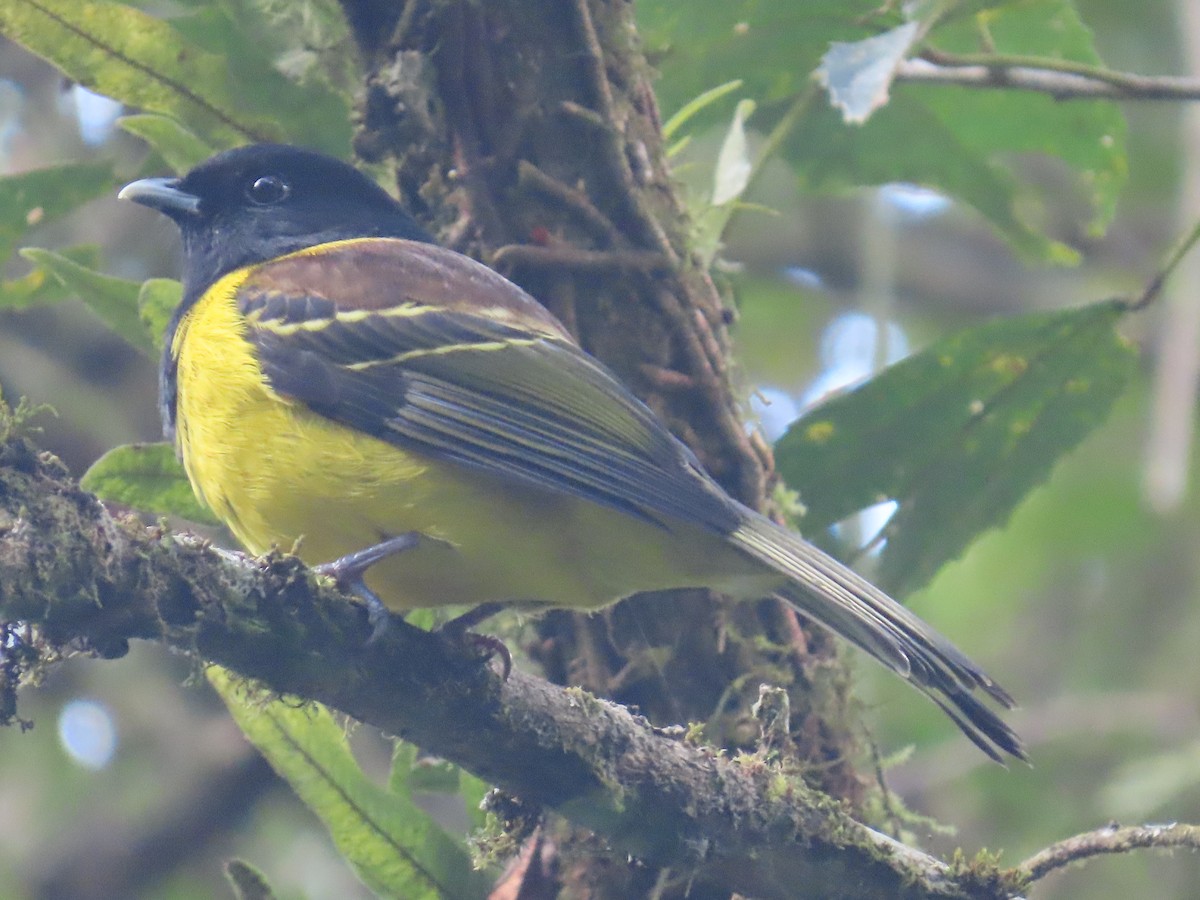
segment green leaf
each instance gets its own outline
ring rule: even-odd
[[[427,814],[405,796],[382,789],[365,777],[351,754],[343,729],[326,709],[312,702],[299,708],[214,666],[207,670],[209,681],[222,697],[240,728],[302,799],[324,822],[341,852],[373,891],[387,897],[481,900],[488,895],[492,879],[474,869],[463,845],[440,829]]]
[[[1059,158],[1076,171],[1094,214],[1089,230],[1099,236],[1112,218],[1128,175],[1125,118],[1117,104],[1106,100],[1063,102],[1049,95],[1000,89],[984,91],[932,85],[921,92],[921,99],[965,148],[976,154],[1017,153],[1041,153]],[[1031,2],[1009,3],[937,30],[931,43],[945,51],[968,53],[978,50],[980,24],[985,26],[998,54],[1016,54],[1102,66],[1090,32],[1071,0],[1042,0]],[[1023,194],[1022,202],[1033,202]]]
[[[419,757],[415,747],[402,741],[397,741],[394,750],[389,785],[393,791],[404,796],[410,796],[412,792],[425,793],[460,794],[474,827],[483,827],[485,815],[481,807],[484,796],[491,789],[487,783],[446,760]]]
[[[1023,497],[1048,476],[1054,464],[1103,420],[1135,370],[1135,353],[1114,327],[1127,309],[1123,302],[1111,301],[1077,309],[1004,319],[953,335],[888,369],[859,388],[831,400],[797,420],[775,446],[778,469],[789,486],[799,491],[807,512],[802,524],[810,533],[822,530],[863,508],[890,499],[900,505],[884,532],[888,542],[880,560],[879,582],[900,595],[925,584],[943,563],[958,556],[979,533],[1003,523]]]
[[[835,192],[867,184],[881,184],[898,181],[932,186],[972,205],[1023,255],[1043,262],[1074,263],[1079,255],[1072,248],[1041,235],[1017,214],[1018,184],[1010,172],[985,155],[961,143],[955,131],[938,118],[915,94],[912,86],[900,85],[894,91],[891,101],[861,126],[847,126],[835,109],[818,104],[803,118],[784,146],[784,157],[799,171],[807,188]]]
[[[109,163],[82,163],[51,167],[0,177],[0,265],[7,261],[26,233],[32,228],[53,222],[70,213],[85,202],[113,189],[113,176]],[[0,7],[0,21],[4,14]]]
[[[238,859],[234,859],[225,864],[225,874],[233,890],[236,900],[275,900],[275,895],[264,875],[258,870],[244,861]]]
[[[181,175],[214,154],[217,150],[170,117],[156,114],[142,114],[122,117],[116,120],[120,127],[143,140],[155,150],[175,173]]]
[[[220,55],[200,49],[163,20],[121,4],[99,0],[10,0],[0,5],[0,32],[55,65],[67,76],[94,91],[143,110],[168,115],[223,149],[249,141],[280,139],[284,134],[271,117],[246,111],[245,100],[257,92],[235,77],[228,61]]]
[[[1020,179],[1005,154],[1035,152],[1056,156],[1073,169],[1092,207],[1090,230],[1098,234],[1110,219],[1127,174],[1124,119],[1117,104],[1106,100],[1059,102],[1045,95],[1000,89],[992,91],[931,85],[895,84],[888,102],[861,128],[849,126],[827,104],[814,104],[792,129],[780,152],[806,189],[835,193],[849,187],[905,181],[939,189],[975,207],[1026,259],[1072,264],[1079,254],[1046,236],[1037,192]],[[832,43],[859,43],[901,25],[900,4],[828,0],[759,0],[751,5],[699,0],[684,5],[665,0],[641,0],[637,12],[648,47],[660,57],[660,104],[669,110],[717,83],[740,77],[744,82],[742,93],[760,102],[756,124],[768,130],[785,114]],[[921,18],[931,27],[927,40],[942,50],[962,52],[978,48],[983,27],[1001,52],[1098,63],[1091,35],[1068,0],[1039,1],[959,5],[945,17],[937,8]],[[871,97],[851,103],[858,114],[871,105]],[[878,82],[872,97],[881,100]]]
[[[162,348],[166,332],[172,317],[182,298],[182,283],[173,279],[154,278],[143,283],[138,293],[137,304],[140,321],[156,348]]]
[[[221,523],[196,498],[186,474],[171,445],[166,443],[144,443],[117,447],[109,451],[92,465],[81,479],[81,486],[102,499],[154,514],[175,516],[201,524],[216,525]]]
[[[753,3],[731,3],[726,0],[641,0],[635,5],[640,35],[662,72],[655,88],[663,109],[679,109],[716,85],[738,79],[743,81],[742,93],[763,103],[784,100],[802,89],[831,41],[855,41],[869,36],[878,30],[858,22],[883,5],[876,0],[759,0]],[[713,125],[717,116],[706,113],[702,118]]]
[[[60,302],[75,295],[44,268],[35,266],[25,276],[0,283],[0,309],[18,310],[37,305],[43,305]],[[81,245],[76,247],[64,248],[59,251],[67,259],[89,268],[96,268],[100,263],[99,247],[92,245]]]
[[[711,205],[720,206],[735,201],[741,196],[748,184],[753,167],[746,139],[745,122],[757,107],[753,100],[742,100],[736,105],[735,112],[718,154],[714,175],[714,184]]]
[[[698,113],[734,91],[741,87],[743,83],[741,79],[736,79],[706,91],[686,103],[662,125],[662,134],[664,141],[669,142],[680,128]]]
[[[432,793],[458,793],[461,770],[452,763],[437,758],[418,757],[415,746],[398,740],[394,747],[389,786],[393,792],[406,796],[413,791]]]
[[[136,347],[151,355],[157,355],[157,348],[140,320],[138,309],[138,298],[141,288],[139,283],[106,275],[86,267],[61,254],[39,248],[23,248],[19,254],[39,267],[45,269],[65,287],[76,295],[113,330]]]
[[[357,54],[340,14],[331,19],[321,4],[292,2],[274,3],[263,0],[226,0],[199,5],[194,11],[171,20],[171,24],[187,39],[222,59],[234,84],[255,86],[251,91],[242,90],[237,100],[247,112],[278,124],[286,139],[346,159],[351,152],[351,91],[360,89],[357,70],[345,91],[335,88],[326,77],[314,76],[320,65],[304,66],[305,57],[356,63]],[[321,21],[317,34],[306,33],[305,24]],[[324,42],[327,48],[307,54],[296,49],[318,47]]]

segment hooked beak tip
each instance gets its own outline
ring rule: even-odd
[[[121,189],[117,199],[129,200],[159,211],[173,217],[184,215],[198,215],[200,211],[200,198],[181,189],[179,178],[148,178],[132,182]]]

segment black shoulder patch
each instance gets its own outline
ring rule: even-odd
[[[305,322],[331,320],[337,313],[337,305],[327,298],[308,294],[294,295],[256,288],[250,288],[238,295],[238,306],[242,314],[257,321],[293,325]]]

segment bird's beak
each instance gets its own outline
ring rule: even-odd
[[[200,198],[180,189],[180,178],[148,178],[133,182],[122,188],[118,195],[118,199],[129,200],[159,211],[173,217],[182,215],[191,216],[199,215],[200,209]]]

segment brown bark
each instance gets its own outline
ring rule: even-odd
[[[586,349],[603,360],[688,443],[708,470],[739,500],[762,509],[772,477],[769,450],[748,437],[732,384],[728,325],[734,313],[689,248],[689,225],[666,159],[650,69],[638,46],[632,6],[624,0],[501,0],[485,3],[415,0],[395,7],[391,20],[356,30],[369,70],[357,150],[371,160],[394,156],[402,199],[452,246],[489,262],[532,293],[563,321]],[[826,632],[802,633],[794,613],[777,601],[735,605],[702,591],[633,598],[595,617],[558,612],[542,618],[531,654],[554,682],[577,685],[636,708],[656,724],[703,723],[706,741],[733,750],[751,745],[758,733],[748,711],[763,681],[790,689],[796,756],[811,764],[812,779],[822,790],[857,805],[865,788],[851,765],[856,747],[847,709],[848,683]],[[587,872],[588,893],[626,896],[650,889],[655,876],[615,871],[611,863],[604,874]],[[367,5],[342,0],[352,20],[370,17]]]

